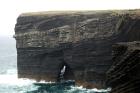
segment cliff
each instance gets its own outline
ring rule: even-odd
[[[54,12],[49,12],[27,13],[23,14],[18,17],[16,26],[15,27],[15,36],[17,43],[17,52],[18,58],[17,56],[18,74],[19,78],[29,78],[38,80],[55,81],[59,81],[61,69],[66,65],[66,70],[64,74],[64,80],[75,80],[77,85],[83,85],[84,87],[93,88],[91,87],[104,88],[105,86],[106,72],[112,64],[112,45],[118,42],[139,41],[140,39],[140,10],[125,10],[123,11],[76,11]]]
[[[133,42],[118,43],[114,45],[113,46],[113,64],[107,72],[107,86],[111,86],[112,88],[112,89],[111,93],[140,93],[140,86],[139,88],[140,80],[140,42],[136,42],[137,41]]]

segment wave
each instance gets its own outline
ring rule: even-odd
[[[7,70],[5,74],[0,74],[0,84],[14,85],[23,86],[24,85],[28,85],[33,83],[37,81],[33,80],[22,78],[19,79],[17,75],[17,70],[15,69],[10,69],[8,70]]]
[[[96,89],[98,88],[89,89],[83,88],[83,86],[78,87],[74,86],[73,85],[69,91],[68,89],[69,92],[67,93],[71,92],[69,93],[75,93],[76,90],[78,93],[98,93],[96,92],[101,93],[107,93],[112,90],[110,89],[112,88],[102,89]]]
[[[9,70],[4,74],[0,74],[0,93],[27,93],[27,91],[31,91],[39,89],[38,88],[38,86],[34,86],[33,84],[35,81],[27,79],[19,79],[16,73],[16,70],[12,69],[13,70]]]
[[[48,86],[50,87],[44,86],[37,86],[33,84],[37,82],[35,80],[25,79],[19,79],[17,75],[17,70],[15,69],[9,69],[11,70],[6,70],[8,71],[4,74],[0,74],[0,93],[108,93],[110,90],[110,88],[106,89],[99,89],[93,88],[95,89],[89,89],[83,88],[81,85],[80,87],[76,86]],[[37,83],[44,83],[48,84],[53,83],[55,82],[49,82],[41,81]]]

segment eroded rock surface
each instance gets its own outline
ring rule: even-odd
[[[29,78],[39,80],[54,81],[58,81],[59,77],[60,71],[65,64],[66,66],[66,72],[64,75],[64,80],[76,80],[76,85],[82,85],[89,88],[97,87],[98,88],[104,88],[105,86],[106,72],[112,64],[112,55],[111,57],[112,49],[112,45],[118,42],[136,41],[140,40],[140,11],[136,10],[130,11],[125,10],[123,11],[92,11],[74,12],[70,11],[64,12],[51,12],[35,13],[31,13],[23,14],[18,17],[16,26],[15,27],[15,36],[17,43],[18,65],[18,76],[21,78]]]
[[[139,88],[140,82],[140,42],[136,42],[137,41],[133,42],[126,42],[120,43],[113,45],[113,64],[109,70],[107,72],[107,85],[111,87],[112,87],[112,89],[111,93],[140,93],[140,86]]]

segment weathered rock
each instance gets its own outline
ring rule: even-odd
[[[83,85],[89,88],[94,87],[101,88],[105,87],[104,83],[105,85],[106,72],[112,63],[112,58],[111,53],[112,49],[112,45],[118,42],[123,42],[140,40],[140,10],[128,11],[98,11],[76,12],[55,12],[33,13],[21,14],[17,20],[17,23],[15,27],[15,36],[17,43],[18,65],[18,76],[21,78],[29,78],[38,80],[55,81],[59,80],[60,71],[65,64],[67,66],[66,71],[64,75],[64,79],[69,80],[76,80],[76,85]]]
[[[140,42],[128,42],[126,43],[119,43],[115,45],[113,45],[113,57],[114,55],[113,60],[113,64],[109,70],[107,72],[107,85],[112,87],[112,89],[111,93],[140,93],[140,86],[139,88],[140,80]]]

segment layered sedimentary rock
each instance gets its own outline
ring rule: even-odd
[[[112,87],[112,89],[111,93],[140,93],[140,86],[139,88],[140,82],[140,42],[128,42],[126,43],[120,43],[113,45],[113,64],[109,70],[107,72],[107,85]]]
[[[89,88],[93,87],[102,88],[105,86],[106,72],[112,64],[112,54],[111,56],[112,49],[112,45],[118,42],[136,41],[140,40],[140,11],[138,10],[129,11],[125,10],[126,11],[92,11],[74,12],[70,11],[64,12],[51,12],[29,13],[23,14],[18,17],[16,26],[15,27],[15,37],[17,42],[18,68],[18,76],[21,78],[29,78],[38,80],[55,81],[59,81],[60,72],[64,65],[66,69],[64,76],[64,80],[75,80],[77,85],[83,85]]]

